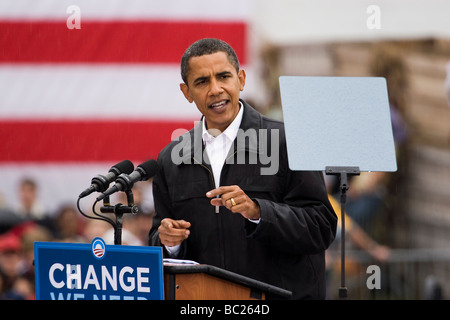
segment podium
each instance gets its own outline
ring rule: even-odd
[[[209,265],[164,265],[164,291],[166,300],[265,300],[267,294],[283,299],[291,298],[292,292],[278,287],[213,266]]]

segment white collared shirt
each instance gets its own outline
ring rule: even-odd
[[[222,169],[229,151],[233,143],[237,136],[242,120],[244,108],[243,104],[239,100],[240,109],[237,115],[230,125],[221,133],[215,137],[208,132],[205,123],[205,118],[203,118],[202,133],[202,138],[205,145],[205,149],[209,158],[214,178],[215,186],[217,189],[220,185],[220,178]],[[253,220],[251,219],[247,219],[250,221],[257,224],[260,222],[260,219]],[[216,207],[216,213],[219,213],[219,207]]]
[[[213,173],[216,188],[220,187],[220,177],[223,165],[224,164],[229,151],[233,143],[237,136],[238,131],[242,120],[243,114],[243,105],[239,100],[240,109],[237,115],[230,125],[221,133],[215,137],[206,129],[205,118],[203,118],[202,131],[202,138],[205,146],[205,150],[207,153]]]
[[[205,118],[203,118],[202,125],[202,138],[212,169],[216,188],[220,187],[220,177],[222,169],[229,151],[236,137],[242,120],[244,106],[239,100],[240,109],[237,115],[230,125],[221,133],[215,137],[206,129]],[[177,246],[169,247],[165,246],[170,256],[175,258],[178,254],[180,249],[180,245],[175,245]],[[261,220],[248,220],[252,222],[258,224]],[[218,207],[216,207],[216,213],[218,213]]]

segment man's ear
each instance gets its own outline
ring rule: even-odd
[[[191,96],[190,97],[189,88],[185,83],[180,83],[180,88],[184,95],[187,100],[191,103],[193,102],[193,100]]]
[[[240,69],[238,73],[238,77],[240,84],[240,91],[243,91],[244,89],[246,77],[246,74],[244,70],[242,68],[241,71]]]

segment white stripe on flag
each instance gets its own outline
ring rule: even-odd
[[[51,65],[15,64],[13,65],[0,65],[0,118],[21,119],[29,118],[34,119],[89,118],[106,119],[111,118],[146,119],[197,120],[202,116],[193,103],[189,104],[178,87],[181,81],[179,65],[99,65],[95,64],[83,65]],[[251,78],[247,79],[247,85],[244,97],[253,89]],[[248,75],[255,74],[244,66]]]
[[[177,119],[199,119],[200,114],[194,105],[190,105],[184,97],[178,86],[181,81],[179,65],[99,65],[95,64],[83,65],[49,65],[15,64],[13,65],[0,65],[0,95],[1,99],[0,118],[30,118],[34,119],[71,118],[96,118],[100,119],[115,118],[143,118],[162,119],[166,118]]]

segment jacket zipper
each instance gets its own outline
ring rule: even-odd
[[[210,175],[212,186],[212,188],[215,188],[215,183],[214,176],[211,170],[201,162],[199,161],[194,157],[193,158],[196,163],[200,165],[208,171]],[[217,205],[215,211],[217,213],[219,213],[219,208]]]
[[[225,256],[223,242],[223,231],[222,220],[222,216],[218,214],[219,212],[219,206],[216,206],[215,209],[216,217],[218,222],[219,236],[219,247],[218,249],[220,253],[221,251],[220,257],[221,268],[226,268],[225,261]],[[212,187],[215,188],[215,183],[214,176],[211,170],[201,162],[199,161],[194,157],[195,158],[193,158],[196,163],[200,165],[204,168],[209,172],[212,184]]]

